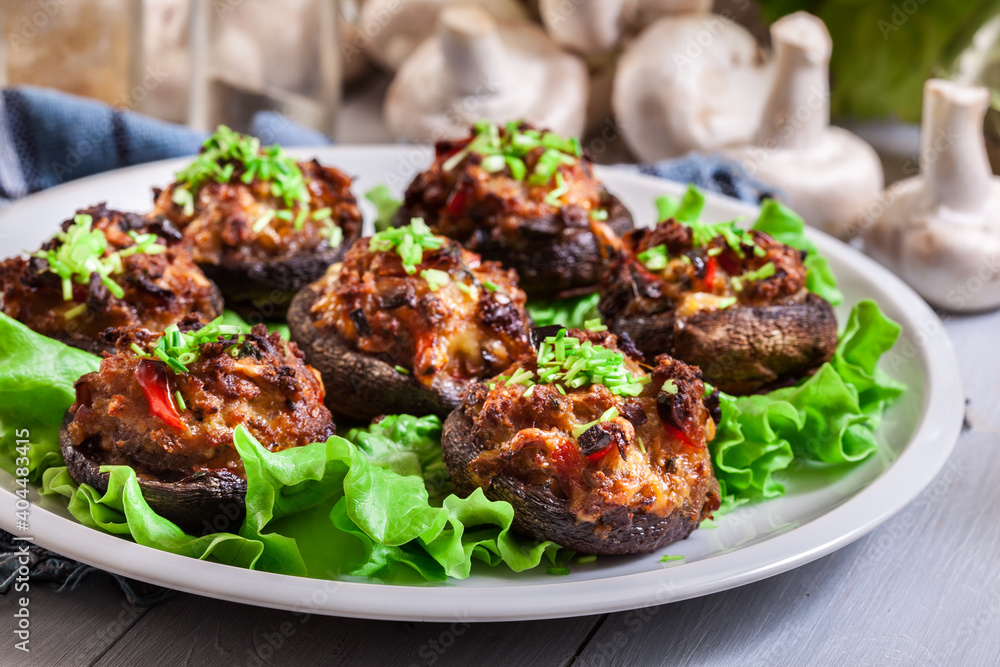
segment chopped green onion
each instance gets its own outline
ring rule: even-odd
[[[648,269],[652,271],[657,271],[665,269],[668,264],[668,253],[665,244],[660,244],[637,254],[637,259]]]
[[[551,575],[555,575],[562,576],[570,574],[570,567],[557,567],[551,566],[546,569],[547,574]]]
[[[410,371],[404,367],[397,365],[393,367],[395,368],[394,369],[401,374],[408,375],[410,374]]]
[[[728,308],[732,306],[737,303],[737,297],[727,297],[719,302],[717,308],[720,310]]]
[[[495,155],[491,155],[483,159],[483,160],[480,166],[485,171],[489,173],[494,173],[502,171],[507,165],[505,157],[502,155],[499,154]]]
[[[534,390],[537,385],[532,385],[527,388],[527,389],[523,394],[523,396],[527,398],[531,396],[533,394]]]
[[[609,212],[604,209],[593,209],[590,213],[590,218],[596,221],[606,221],[609,216]]]
[[[175,390],[175,396],[179,409],[183,411],[187,409],[187,407],[180,390]]]
[[[445,285],[451,281],[451,277],[447,272],[435,269],[428,269],[421,271],[420,275],[428,284],[431,291],[435,292],[441,287]]]
[[[577,563],[582,564],[586,564],[594,562],[597,560],[597,556],[592,554],[587,555],[582,555],[577,559]]]
[[[251,228],[255,234],[260,234],[265,227],[275,218],[275,210],[268,210],[256,221],[254,223]]]
[[[577,438],[592,427],[600,423],[610,421],[618,417],[619,413],[616,408],[612,407],[607,410],[597,419],[591,422],[579,425],[574,427],[571,432],[573,437]]]
[[[755,270],[746,272],[740,276],[731,278],[733,289],[738,292],[743,290],[745,283],[767,279],[776,273],[776,268],[773,262],[768,262]]]
[[[585,321],[584,326],[585,329],[592,332],[599,332],[608,331],[607,326],[604,325],[599,317],[594,319],[589,319]]]
[[[434,235],[421,218],[412,218],[410,225],[402,227],[386,229],[373,235],[369,242],[369,251],[374,252],[386,252],[395,251],[401,258],[404,270],[409,274],[415,273],[417,267],[422,261],[423,249],[439,249],[445,244],[445,239]]]
[[[64,320],[68,321],[84,313],[87,309],[87,303],[81,303],[67,310],[63,314]]]
[[[176,325],[171,325],[166,328],[152,353],[178,373],[188,373],[187,366],[197,360],[201,346],[208,343],[226,340],[235,343],[229,351],[234,357],[238,355],[238,343],[245,339],[238,325],[223,325],[221,316],[197,330],[189,333],[181,333]]]
[[[482,283],[487,290],[491,292],[495,292],[499,289],[498,285],[491,281],[487,280]]]
[[[300,230],[304,227],[304,223],[308,215],[308,209],[305,207],[300,207],[295,217],[294,226],[295,230]]]
[[[461,282],[456,282],[456,287],[463,292],[471,297],[475,296],[471,287],[465,283]]]
[[[512,178],[519,181],[523,181],[526,175],[526,166],[523,160],[517,157],[511,156],[505,156],[505,162],[511,173]]]
[[[681,555],[665,555],[661,557],[660,562],[663,563],[683,560],[685,556]]]
[[[643,454],[647,454],[642,438],[637,436],[636,441],[639,447]]]
[[[133,352],[135,352],[137,356],[145,358],[149,356],[143,349],[139,347],[136,343],[133,342],[129,345]]]
[[[338,248],[343,242],[344,235],[342,228],[332,221],[332,219],[327,219],[328,243],[331,248]]]
[[[315,211],[311,214],[311,218],[315,221],[319,221],[331,217],[332,213],[332,209],[328,207],[324,207]]]

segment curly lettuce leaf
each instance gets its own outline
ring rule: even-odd
[[[418,475],[422,477],[431,499],[440,501],[455,490],[443,460],[441,442],[442,421],[435,415],[420,417],[409,415],[391,415],[382,417],[366,428],[354,428],[347,433],[346,438],[360,448],[374,464],[391,470],[401,475]]]
[[[14,475],[18,441],[27,439],[29,481],[38,482],[46,468],[63,463],[57,435],[64,415],[75,399],[74,384],[81,375],[98,370],[100,358],[34,332],[22,324],[0,312],[0,467]]]
[[[529,314],[537,327],[548,326],[557,324],[570,328],[585,328],[585,321],[601,318],[597,307],[600,297],[598,293],[588,295],[554,300],[530,300],[526,305]]]
[[[834,305],[843,302],[843,295],[837,287],[837,280],[826,259],[819,253],[816,245],[805,233],[805,224],[802,218],[788,207],[773,199],[767,199],[762,203],[760,214],[752,228],[767,233],[778,241],[796,249],[807,253],[803,263],[807,270],[806,281],[806,288]]]
[[[785,489],[775,478],[776,474],[787,469],[794,459],[834,464],[857,462],[866,459],[878,448],[875,433],[885,409],[899,397],[905,387],[877,367],[878,359],[892,347],[901,330],[899,325],[887,318],[873,301],[866,300],[855,304],[834,356],[813,375],[796,386],[773,391],[767,394],[741,397],[721,396],[723,417],[714,440],[709,444],[725,507],[782,496]]]

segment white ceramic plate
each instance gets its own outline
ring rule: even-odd
[[[814,484],[801,474],[783,498],[740,509],[718,520],[718,528],[697,530],[688,540],[669,546],[654,555],[600,558],[595,564],[574,567],[570,576],[507,572],[478,567],[468,580],[413,586],[391,586],[372,583],[332,582],[250,571],[162,552],[78,525],[58,499],[33,497],[29,529],[36,543],[83,562],[133,578],[189,592],[255,605],[365,618],[444,621],[533,619],[611,612],[679,600],[717,592],[775,575],[823,556],[864,535],[903,508],[934,478],[951,453],[963,419],[963,394],[954,350],[938,318],[915,293],[889,272],[851,248],[818,232],[811,233],[838,276],[847,299],[836,311],[842,323],[854,302],[873,297],[888,315],[903,325],[904,335],[883,362],[891,374],[909,384],[909,390],[886,415],[878,435],[882,445],[877,456],[845,471],[833,485]],[[0,213],[0,257],[35,248],[78,208],[105,200],[113,208],[142,211],[151,207],[150,187],[169,183],[172,175],[186,160],[145,165],[76,181],[27,198]],[[384,181],[399,194],[416,172],[430,161],[430,149],[410,147],[336,147],[294,152],[317,157],[356,176],[356,194]],[[653,198],[663,193],[682,194],[681,185],[614,169],[601,169],[601,176],[644,226],[654,222]],[[756,208],[723,197],[709,196],[705,218],[714,221],[744,215],[754,220]],[[14,532],[15,502],[13,477],[0,471],[0,526]],[[684,555],[684,562],[664,567],[659,561],[663,553]],[[367,220],[374,211],[362,201]]]

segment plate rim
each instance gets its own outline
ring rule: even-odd
[[[907,324],[930,321],[935,331],[914,344],[926,376],[922,410],[917,427],[897,458],[882,473],[837,506],[787,532],[732,551],[666,569],[584,580],[502,586],[390,585],[390,596],[372,595],[372,586],[385,591],[386,584],[315,579],[235,568],[246,581],[235,591],[231,582],[234,566],[204,561],[196,565],[192,583],[192,558],[158,550],[93,529],[31,504],[31,530],[37,544],[84,563],[128,577],[182,591],[245,604],[302,612],[381,620],[442,621],[502,621],[558,618],[622,611],[697,597],[751,583],[798,567],[852,543],[898,513],[929,485],[946,463],[956,443],[964,416],[964,394],[955,350],[939,318],[927,304],[900,279],[867,256],[814,228],[806,230],[824,255],[859,266],[858,273],[893,293],[894,303],[906,316]],[[173,158],[87,176],[26,197],[0,211],[0,225],[47,198],[147,170],[152,173],[191,158]],[[331,156],[379,152],[403,158],[404,153],[429,152],[429,147],[397,145],[350,145],[288,148],[290,154],[321,153]],[[686,185],[618,167],[597,165],[600,176],[633,180],[678,195]],[[17,497],[7,489],[0,489],[0,527],[16,534],[13,517]],[[712,203],[755,216],[758,207],[714,193],[705,193]]]

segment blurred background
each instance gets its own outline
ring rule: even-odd
[[[447,0],[0,0],[0,84],[46,86],[205,130],[222,121],[243,130],[256,110],[279,110],[297,123],[320,130],[342,143],[390,142],[401,137],[384,123],[385,95],[394,77],[407,73],[407,62],[425,39],[435,34],[437,17]],[[934,75],[987,85],[995,94],[984,128],[995,171],[1000,165],[1000,0],[717,0],[606,0],[604,24],[566,36],[576,14],[585,12],[586,0],[561,0],[549,3],[527,0],[476,0],[501,23],[530,21],[546,32],[557,47],[585,61],[590,75],[590,98],[586,111],[586,134],[599,137],[617,122],[610,100],[617,63],[630,44],[657,21],[681,15],[725,18],[743,26],[767,53],[769,24],[786,14],[803,9],[824,19],[833,39],[830,108],[834,123],[849,127],[879,150],[889,183],[915,170],[923,80]],[[613,131],[596,159],[602,162],[634,161],[636,157]],[[600,32],[614,23],[610,40]]]

